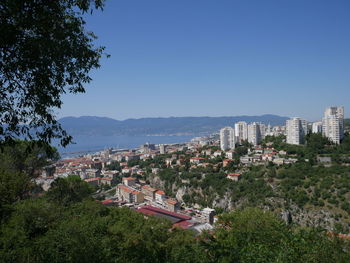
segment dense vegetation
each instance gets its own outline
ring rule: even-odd
[[[245,144],[236,148],[234,158],[236,162],[231,162],[228,166],[222,167],[223,155],[212,159],[204,155],[204,162],[210,164],[203,167],[192,168],[185,160],[184,166],[167,167],[164,160],[172,155],[159,156],[154,162],[149,160],[147,165],[162,168],[157,175],[150,173],[146,174],[145,178],[165,189],[167,194],[175,196],[180,189],[183,193],[182,200],[189,205],[198,205],[204,207],[208,206],[226,210],[250,206],[256,206],[278,212],[291,211],[295,214],[295,222],[304,225],[320,225],[330,230],[341,229],[344,233],[348,233],[350,229],[350,186],[350,137],[347,133],[341,145],[334,145],[319,134],[309,134],[306,141],[306,145],[286,145],[284,136],[265,138],[263,147],[273,147],[278,151],[283,151],[282,156],[288,158],[293,158],[299,161],[294,164],[276,165],[270,162],[264,165],[252,166],[243,166],[238,164],[239,157],[245,154],[250,146]],[[242,174],[238,182],[227,179],[227,172],[238,172]],[[187,161],[191,156],[182,153],[177,155]],[[329,161],[323,163],[318,160],[319,157],[329,157]],[[322,220],[321,210],[327,213],[327,220]],[[144,161],[132,163],[143,165]]]
[[[35,145],[36,150],[28,155],[22,155],[25,143],[18,142],[11,147],[11,155],[8,147],[0,157],[8,162],[1,162],[0,179],[1,192],[0,261],[5,262],[172,262],[307,262],[350,262],[350,245],[348,241],[337,237],[337,232],[330,234],[316,228],[303,228],[293,225],[287,225],[273,213],[254,208],[248,208],[220,215],[214,231],[197,236],[189,230],[173,229],[170,222],[152,217],[147,218],[132,210],[125,208],[106,207],[91,198],[93,189],[78,177],[72,176],[55,180],[48,192],[38,195],[41,187],[35,187],[32,178],[36,176],[29,167],[39,169],[48,162],[41,159],[46,152],[42,146]],[[228,183],[223,175],[212,171],[198,184],[209,191],[220,191],[222,182]],[[257,168],[243,178],[248,182],[254,177],[261,179],[256,182],[263,182],[263,171]],[[236,187],[234,192],[253,193],[254,189],[245,189],[242,181],[229,187]],[[184,172],[182,179],[187,180],[194,180],[194,173]],[[252,188],[261,188],[261,183],[250,183]],[[162,176],[172,177],[169,169]],[[283,177],[283,172],[279,175],[275,173],[276,178]],[[259,191],[256,191],[257,198],[261,198]],[[16,165],[9,165],[15,161]]]
[[[76,199],[65,182],[60,188],[69,202],[60,203],[61,199],[55,200],[50,193],[57,191],[55,185],[44,197],[24,200],[13,204],[11,213],[7,218],[3,218],[0,230],[0,257],[3,262],[181,262],[348,262],[350,257],[348,241],[337,238],[317,229],[295,228],[286,225],[272,213],[256,209],[247,209],[227,214],[223,214],[219,219],[216,230],[212,233],[205,233],[197,238],[190,230],[171,229],[171,223],[151,217],[146,219],[140,214],[126,208],[113,208],[105,207],[83,194],[81,201]],[[86,188],[82,181],[74,187]]]
[[[350,156],[350,137],[349,133],[346,133],[344,139],[340,145],[335,145],[329,141],[329,140],[318,133],[311,133],[306,136],[306,141],[305,145],[291,145],[286,143],[285,136],[267,136],[262,143],[263,146],[267,146],[272,147],[278,150],[283,150],[287,152],[287,154],[297,156],[301,160],[305,158],[309,159],[313,163],[315,163],[317,155],[323,156],[325,155],[330,156],[339,163],[341,161],[346,161],[346,157],[342,160],[338,159],[343,156],[343,157]]]
[[[96,37],[93,33],[86,30],[85,25],[86,13],[96,9],[101,9],[104,4],[104,0],[57,0],[53,1],[39,0],[1,0],[0,5],[0,28],[2,37],[1,41],[0,64],[0,143],[9,141],[19,137],[30,140],[36,139],[50,143],[52,139],[58,138],[63,146],[67,145],[73,139],[62,128],[60,124],[56,119],[56,110],[62,106],[62,95],[69,93],[85,93],[84,84],[91,82],[90,71],[99,67],[99,61],[103,53],[104,47],[95,46],[94,41]]]

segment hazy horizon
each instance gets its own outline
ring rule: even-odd
[[[203,117],[203,118],[207,117],[211,118],[220,117],[243,117],[262,116],[266,116],[270,115],[289,118],[297,117],[301,117],[299,116],[283,116],[278,114],[268,113],[264,113],[266,114],[246,115],[247,114],[240,115],[236,115],[216,116],[189,116],[191,115],[185,116],[156,116],[136,117],[131,117],[123,119],[119,119],[107,116],[87,115],[69,115],[60,117],[59,119],[60,119],[72,117],[76,118],[85,117],[109,118],[120,121],[123,121],[133,119],[153,118],[190,118],[194,117],[195,118],[199,118]],[[308,121],[313,122],[320,121],[322,120],[322,116],[318,119],[310,120],[312,119],[305,119]],[[345,118],[347,118],[346,115]]]

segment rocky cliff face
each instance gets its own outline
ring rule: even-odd
[[[335,215],[333,211],[329,211],[324,208],[311,207],[305,208],[301,208],[294,204],[289,204],[282,198],[275,198],[266,198],[266,200],[261,200],[261,204],[257,206],[265,210],[275,211],[287,224],[293,223],[298,225],[320,227],[329,231],[334,231],[336,225],[341,226],[344,230],[349,232],[349,228],[348,224],[339,219],[339,215]],[[216,195],[209,206],[214,207],[221,208],[227,211],[238,209],[246,206],[250,206],[249,201],[243,198],[235,202],[232,201],[230,192],[226,192],[222,197]],[[200,195],[204,195],[202,189],[196,189],[190,186],[177,186],[174,182],[168,189],[170,188],[173,196],[175,196],[180,202],[184,202],[183,197],[186,194],[190,195],[196,193]],[[149,179],[151,185],[156,188],[165,189],[166,187],[166,183],[160,179],[160,177],[156,175],[152,175]],[[196,208],[201,208],[200,204],[195,203],[190,205]]]

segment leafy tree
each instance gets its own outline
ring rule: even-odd
[[[114,170],[121,171],[121,167],[119,162],[117,161],[113,161],[106,167],[108,171],[109,170]]]
[[[33,178],[37,176],[39,171],[45,166],[59,159],[59,155],[56,149],[45,143],[38,141],[29,141],[17,140],[2,145],[0,155],[0,168],[9,171],[16,173],[20,172],[26,175],[30,178]]]
[[[10,143],[4,144],[1,149],[0,154],[0,218],[2,218],[9,214],[12,204],[29,197],[40,188],[31,180],[36,177],[44,166],[50,163],[49,159],[54,160],[58,159],[58,154],[55,148],[36,141],[30,142],[17,140]]]
[[[87,198],[89,198],[93,190],[91,186],[86,182],[81,180],[79,176],[71,175],[66,178],[58,178],[52,183],[50,188],[47,193],[48,199],[59,203],[63,205],[68,205],[72,203],[79,202]]]
[[[96,37],[92,32],[86,32],[84,28],[85,23],[83,14],[90,10],[102,8],[104,0],[57,0],[53,1],[39,0],[1,0],[0,5],[0,30],[1,34],[0,47],[0,142],[8,141],[20,136],[31,140],[35,138],[49,143],[52,138],[60,138],[61,145],[66,145],[73,139],[62,128],[55,118],[54,109],[62,107],[61,95],[67,93],[80,93],[85,92],[83,84],[90,82],[89,71],[99,67],[99,61],[105,47],[97,47],[92,43]]]
[[[286,226],[270,212],[264,212],[258,209],[253,208],[226,214],[222,214],[219,218],[215,239],[211,241],[210,247],[213,259],[217,259],[217,262],[272,262],[273,258],[279,254],[281,247],[281,242],[288,231]]]
[[[187,263],[202,263],[209,262],[209,259],[207,257],[206,252],[199,242],[194,242],[194,234],[189,231],[185,231],[177,229],[174,229],[168,240],[165,242],[166,252],[167,258],[166,256],[165,262],[172,263],[182,262]]]
[[[50,203],[43,199],[30,199],[17,203],[13,208],[14,210],[7,222],[1,225],[0,232],[0,257],[2,262],[38,262],[33,260],[33,256],[36,252],[34,241],[44,235],[56,224],[60,217],[60,210],[58,206]]]
[[[317,153],[321,153],[325,150],[326,146],[332,145],[328,138],[324,137],[323,137],[321,133],[309,133],[306,137],[306,142],[308,150]]]
[[[10,214],[12,204],[20,200],[23,200],[28,194],[33,185],[29,177],[21,173],[15,173],[7,171],[0,170],[0,220]]]

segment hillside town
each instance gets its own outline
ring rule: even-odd
[[[153,215],[171,220],[174,226],[191,229],[199,233],[203,230],[210,230],[216,219],[215,214],[215,209],[207,207],[190,207],[182,200],[177,200],[176,196],[152,185],[148,179],[150,174],[156,175],[163,169],[181,167],[191,170],[210,167],[217,171],[221,169],[225,171],[227,179],[237,182],[248,167],[271,164],[278,165],[295,164],[298,160],[296,155],[289,154],[283,150],[278,150],[271,147],[272,143],[260,143],[268,136],[276,137],[286,136],[287,143],[298,144],[303,141],[306,133],[318,133],[323,132],[318,123],[307,123],[296,118],[287,121],[286,126],[277,126],[273,127],[264,124],[239,122],[235,124],[234,128],[226,127],[220,130],[219,136],[215,135],[195,138],[190,142],[177,144],[162,144],[158,145],[147,143],[135,149],[122,150],[118,149],[107,149],[103,151],[74,158],[61,160],[45,168],[41,176],[36,180],[46,191],[55,178],[66,177],[70,175],[76,175],[96,189],[96,196],[105,206],[125,206],[135,210],[147,216]],[[334,139],[341,138],[340,133],[344,134],[343,115],[327,117],[332,110],[336,114],[343,114],[343,107],[326,109],[323,128],[329,130],[334,129],[332,125],[338,124],[338,135],[330,131],[330,139],[337,143]],[[319,161],[328,163],[327,157],[319,157]],[[327,127],[328,119],[334,120]],[[147,162],[147,165],[140,165],[140,162]]]

